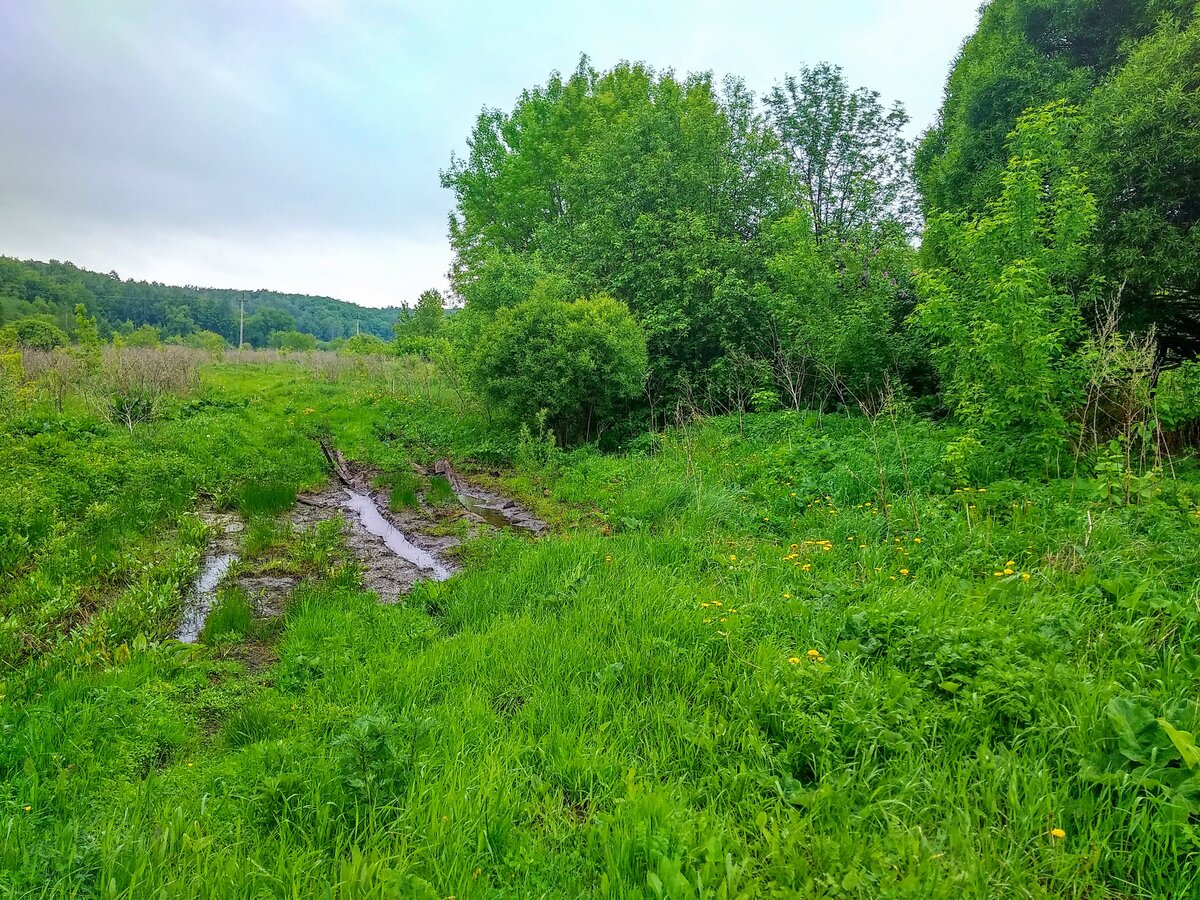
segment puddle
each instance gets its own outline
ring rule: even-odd
[[[364,529],[371,534],[382,539],[385,545],[397,556],[425,572],[429,573],[433,580],[439,581],[449,579],[451,572],[429,552],[414,545],[396,528],[384,518],[375,503],[370,497],[346,489],[347,498],[342,505],[356,512]]]
[[[206,557],[185,603],[182,620],[176,636],[178,640],[184,643],[196,643],[215,600],[217,586],[238,558],[234,553],[219,553]]]
[[[457,496],[465,509],[481,518],[490,525],[497,528],[521,527],[531,530],[528,525],[522,525],[511,520],[502,509],[489,505],[480,499],[465,493],[459,493]]]

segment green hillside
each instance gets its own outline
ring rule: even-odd
[[[0,325],[31,316],[46,317],[67,328],[75,305],[82,302],[97,319],[103,336],[148,325],[158,328],[162,338],[185,336],[201,329],[218,333],[232,344],[238,341],[240,303],[245,305],[245,340],[256,346],[265,346],[271,331],[297,330],[327,341],[361,332],[388,338],[403,307],[369,308],[328,297],[259,290],[241,290],[178,286],[120,278],[116,272],[105,274],[85,270],[67,262],[22,261],[0,256]]]

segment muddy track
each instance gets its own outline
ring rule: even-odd
[[[396,603],[420,581],[448,579],[460,568],[454,554],[462,539],[484,526],[519,529],[536,536],[547,529],[547,525],[511,499],[464,479],[443,459],[422,475],[447,479],[461,505],[433,506],[421,496],[418,506],[391,511],[387,492],[373,489],[371,473],[347,462],[338,450],[322,442],[321,447],[337,480],[321,490],[301,495],[284,518],[295,531],[303,531],[341,516],[344,543],[361,568],[363,588],[375,592],[383,603]],[[218,586],[231,570],[235,584],[247,593],[259,618],[281,615],[290,595],[300,579],[291,572],[273,567],[272,561],[243,566],[238,564],[237,545],[245,524],[233,514],[206,514],[204,518],[217,535],[201,563],[201,571],[188,597],[178,639],[195,643],[216,597]]]

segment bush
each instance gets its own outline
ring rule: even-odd
[[[67,336],[63,330],[51,323],[40,319],[29,318],[16,321],[11,327],[16,339],[17,346],[23,349],[27,349],[48,351],[67,343]]]
[[[560,444],[598,438],[624,410],[629,400],[638,395],[643,385],[648,364],[645,334],[625,305],[610,297],[600,296],[569,303],[551,299],[535,299],[499,311],[479,344],[473,374],[480,393],[526,423],[544,411],[545,421]]]

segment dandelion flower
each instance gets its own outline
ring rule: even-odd
[[[713,600],[715,601],[711,601],[712,606],[720,607],[723,605],[721,601],[719,601]]]
[[[738,559],[737,558],[736,554],[730,554],[729,556],[729,560],[731,561],[735,561]]]
[[[791,599],[792,597],[793,596],[789,593],[785,592],[782,595],[784,599]]]
[[[922,543],[922,539],[919,537],[914,537],[913,540],[914,543]]]
[[[807,655],[809,659],[815,659],[820,656],[820,652],[815,649],[811,649],[807,651]]]
[[[1029,573],[1021,573],[1021,578],[1025,581],[1029,581],[1031,577]]]
[[[788,658],[788,662],[794,665],[801,662],[800,658],[794,656]]]
[[[825,661],[825,657],[823,656],[819,656],[815,658],[818,663],[822,663]]]
[[[1005,568],[1003,571],[1004,575],[1010,575],[1014,574],[1014,570],[1011,568]]]
[[[900,575],[906,576],[909,575],[909,570],[905,568],[906,569],[899,569]]]
[[[27,812],[31,811],[32,807],[31,805],[25,805],[23,810]],[[798,659],[797,662],[799,661]]]
[[[1066,834],[1064,829],[1056,827],[1051,829],[1049,833],[1052,837],[1056,839],[1060,839],[1065,838]]]

